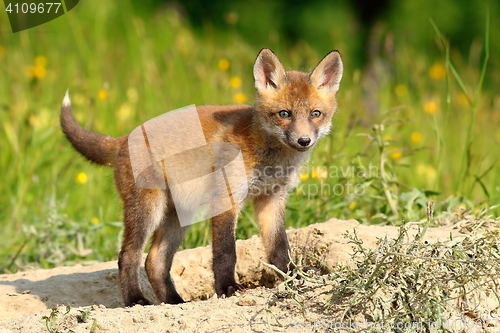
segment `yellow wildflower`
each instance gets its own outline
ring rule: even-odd
[[[398,160],[402,155],[402,151],[397,149],[394,149],[390,154],[390,158],[394,160]]]
[[[301,173],[299,177],[300,181],[304,181],[308,179],[309,177],[308,173],[306,172],[302,172],[304,173]]]
[[[240,77],[235,76],[230,79],[230,84],[232,88],[236,89],[241,87],[242,81]]]
[[[392,139],[392,136],[388,134],[384,134],[382,137],[382,141],[383,140],[387,141]]]
[[[326,179],[328,175],[328,171],[327,171],[326,167],[316,167],[315,169],[314,167],[311,177],[314,179]]]
[[[32,76],[38,78],[36,79],[41,79],[45,77],[46,75],[46,71],[45,67],[41,66],[34,66],[33,69]]]
[[[223,58],[219,60],[218,65],[221,70],[226,71],[229,69],[230,65],[229,59]]]
[[[234,101],[238,104],[242,104],[246,101],[246,97],[244,93],[240,92],[239,92],[234,95]]]
[[[47,72],[45,66],[46,68],[47,62],[47,58],[44,56],[37,56],[34,61],[34,65],[33,65],[26,67],[26,73],[29,78],[41,79],[45,77]],[[0,52],[1,54],[1,50],[0,48]]]
[[[435,114],[437,110],[438,107],[436,102],[432,101],[429,101],[424,104],[424,108],[425,112],[431,114]]]
[[[98,217],[93,217],[92,219],[91,217],[91,222],[95,224],[99,224],[100,222]]]
[[[0,46],[0,58],[2,58],[6,55],[6,51],[4,47],[1,45]]]
[[[88,179],[88,177],[86,173],[85,172],[81,172],[77,174],[76,178],[76,182],[80,184],[84,184],[87,183]]]
[[[446,74],[446,68],[441,64],[436,63],[430,68],[429,73],[429,74],[433,80],[440,80],[445,78]]]
[[[395,93],[398,97],[402,97],[408,94],[408,89],[405,85],[399,84],[401,85],[397,85],[395,89]]]
[[[47,63],[47,58],[44,56],[40,55],[35,57],[35,66],[46,67]]]
[[[420,132],[413,132],[411,135],[411,141],[414,143],[418,143],[422,140],[422,136]]]
[[[99,99],[104,101],[105,99],[106,101],[107,95],[107,90],[105,89],[100,89],[98,93],[98,97]]]
[[[357,204],[355,203],[357,202],[353,201],[349,204],[348,208],[351,210],[355,209]]]

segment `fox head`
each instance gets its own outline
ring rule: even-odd
[[[276,55],[269,49],[262,49],[256,59],[253,72],[255,81],[256,95],[255,107],[257,111],[258,120],[264,131],[278,138],[281,143],[290,148],[300,151],[305,151],[313,147],[320,138],[328,134],[330,130],[332,117],[337,107],[336,96],[343,73],[343,65],[339,51],[332,51],[323,58],[311,73],[305,73],[294,71],[286,71]]]

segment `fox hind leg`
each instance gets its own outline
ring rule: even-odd
[[[176,304],[184,302],[177,292],[171,278],[170,271],[174,255],[181,243],[190,226],[181,227],[174,209],[167,213],[159,228],[154,232],[152,244],[146,262],[146,270],[148,278],[159,301],[169,304]]]
[[[161,190],[148,190],[136,188],[130,195],[124,198],[124,238],[118,261],[120,281],[123,298],[126,306],[132,306],[137,304],[144,305],[148,305],[152,304],[149,300],[144,297],[140,284],[140,268],[142,261],[142,257],[145,246],[150,236],[163,219],[166,204],[165,195]]]

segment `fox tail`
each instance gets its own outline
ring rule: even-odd
[[[60,118],[60,122],[63,132],[74,148],[76,150],[88,160],[97,164],[104,165],[113,165],[120,148],[126,139],[126,136],[117,138],[112,137],[108,135],[104,135],[91,132],[83,128],[76,120],[72,112],[71,101],[67,91],[62,103]]]

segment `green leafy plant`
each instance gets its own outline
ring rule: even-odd
[[[304,270],[303,258],[309,254],[298,253],[298,258],[294,262],[296,268],[289,275],[277,270],[285,280],[282,284],[286,297],[290,298],[302,308],[302,312],[306,312],[307,300],[302,295],[304,289],[328,287],[329,298],[324,305],[325,312],[329,308],[338,314],[336,319],[340,322],[353,322],[363,320],[385,327],[392,327],[391,332],[450,332],[457,323],[476,322],[494,326],[497,320],[494,313],[498,308],[493,305],[485,305],[484,298],[490,298],[494,301],[489,304],[500,304],[500,296],[498,292],[500,271],[500,248],[498,244],[498,229],[492,228],[500,221],[487,216],[481,221],[473,220],[468,226],[470,232],[456,238],[451,236],[446,240],[430,243],[423,240],[427,229],[428,222],[410,222],[400,227],[397,238],[380,237],[375,248],[369,249],[364,247],[355,230],[345,235],[350,241],[354,250],[351,256],[352,266],[341,265],[331,268],[330,273],[320,276],[309,270]],[[410,228],[417,228],[417,233],[409,234]],[[486,227],[489,232],[479,232]],[[428,210],[432,212],[432,203]],[[414,327],[407,330],[403,327]],[[275,270],[275,266],[267,265]],[[432,218],[430,213],[428,220]]]
[[[70,330],[62,331],[58,329],[58,318],[59,314],[61,314],[59,308],[56,307],[51,309],[51,313],[47,316],[43,316],[42,319],[44,321],[46,330],[50,333],[76,333],[72,330]],[[66,312],[62,314],[64,316],[68,315],[72,307],[68,306],[66,308]]]

